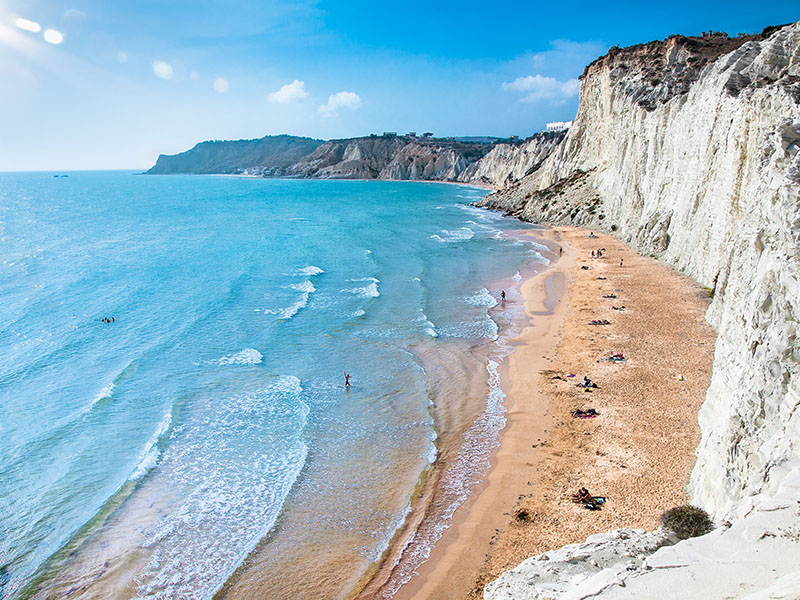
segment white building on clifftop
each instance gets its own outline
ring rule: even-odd
[[[545,131],[550,132],[567,131],[571,126],[573,121],[560,121],[556,122],[551,122],[547,123]]]

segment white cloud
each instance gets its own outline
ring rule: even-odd
[[[216,78],[213,83],[213,88],[216,92],[221,93],[226,93],[229,89],[229,83],[226,79],[222,78]]]
[[[168,63],[164,61],[155,61],[153,64],[153,70],[155,75],[160,78],[168,80],[172,79],[174,75],[174,70],[172,66]]]
[[[342,91],[329,96],[327,104],[322,105],[318,108],[318,112],[327,117],[334,116],[340,107],[352,110],[358,109],[362,103],[360,96],[354,92]]]
[[[292,83],[284,85],[278,90],[267,95],[268,101],[273,103],[286,104],[308,97],[310,95],[304,90],[304,81],[294,80]]]
[[[560,103],[577,95],[579,91],[579,79],[560,81],[555,78],[537,74],[533,76],[519,77],[513,81],[502,83],[503,90],[526,93],[521,100],[527,102],[550,101],[556,103]]]

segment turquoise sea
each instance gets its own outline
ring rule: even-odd
[[[548,249],[522,232],[531,227],[469,205],[487,192],[470,187],[425,183],[273,180],[206,176],[141,176],[126,172],[81,172],[58,178],[49,173],[0,174],[0,589],[0,598],[248,598],[344,598],[381,555],[412,508],[411,498],[422,479],[435,471],[442,491],[434,525],[417,542],[407,570],[420,562],[485,468],[505,421],[498,370],[523,317],[518,292],[519,280],[547,264]],[[344,389],[344,371],[352,374],[352,388]],[[507,290],[508,303],[498,305],[500,289]]]

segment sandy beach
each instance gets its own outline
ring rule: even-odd
[[[611,236],[589,237],[589,231],[570,227],[555,227],[535,235],[563,248],[563,256],[547,271],[524,282],[522,290],[530,324],[515,341],[516,348],[504,371],[509,421],[485,481],[455,514],[453,524],[416,575],[394,598],[480,598],[485,584],[531,555],[585,539],[589,535],[619,527],[656,528],[662,511],[687,501],[685,490],[700,435],[696,417],[710,379],[715,333],[702,319],[709,300],[707,292],[685,277],[650,258],[643,257]],[[589,511],[570,500],[580,486],[609,499],[601,511]],[[595,408],[600,415],[592,419],[573,418],[572,410]],[[588,391],[575,385],[587,376],[599,386]],[[606,359],[613,353],[623,353],[625,361],[615,362]],[[602,258],[592,259],[591,251],[604,248]],[[590,325],[591,320],[609,320],[609,325]]]

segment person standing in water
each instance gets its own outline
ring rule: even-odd
[[[348,390],[350,387],[350,374],[344,372],[345,380],[345,386]]]
[[[504,290],[501,290],[501,303],[504,304],[505,304],[506,296],[506,294]]]

